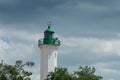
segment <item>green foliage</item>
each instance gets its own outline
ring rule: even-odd
[[[54,72],[50,72],[47,77],[47,80],[72,80],[72,76],[71,78],[72,75],[68,73],[68,72],[67,68],[63,68],[57,67],[59,68],[55,68]]]
[[[98,76],[94,74],[96,69],[94,67],[90,67],[86,66],[84,67],[79,67],[79,70],[74,72],[74,76],[75,80],[99,80],[103,78],[100,76]]]
[[[78,70],[73,72],[73,74],[69,73],[67,69],[68,68],[59,68],[61,67],[55,68],[54,72],[50,72],[47,77],[47,80],[100,80],[103,78],[100,76],[98,76],[94,74],[95,72],[95,68],[94,67],[90,67],[87,66],[83,67],[79,67],[79,69]]]
[[[12,65],[6,64],[2,62],[0,64],[0,72],[1,76],[0,74],[0,80],[7,80],[4,74],[3,72],[2,74],[2,71],[7,71],[7,73],[4,73],[8,75],[9,75],[9,77],[13,80],[31,80],[30,77],[32,74],[32,72],[27,71],[23,68],[25,67],[28,66],[26,67],[30,67],[34,66],[34,62],[28,62],[24,63],[20,60],[16,61],[15,65]]]

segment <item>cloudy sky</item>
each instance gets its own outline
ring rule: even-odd
[[[120,0],[0,0],[0,60],[4,60],[7,63],[12,64],[17,60],[29,61],[33,61],[37,64],[35,66],[31,71],[35,74],[32,76],[33,80],[39,80],[40,55],[40,51],[37,45],[38,39],[42,38],[43,32],[47,27],[47,23],[52,20],[52,25],[54,29],[56,32],[56,36],[58,36],[61,41],[62,44],[59,49],[58,54],[58,66],[66,67],[71,71],[78,68],[78,66],[83,65],[81,66],[88,65],[93,66],[97,69],[96,74],[103,76],[103,80],[119,80],[120,72],[120,21]]]

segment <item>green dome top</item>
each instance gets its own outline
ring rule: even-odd
[[[54,30],[50,28],[52,27],[49,25],[48,28],[43,32],[47,32],[54,33]]]

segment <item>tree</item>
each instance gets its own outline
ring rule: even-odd
[[[99,80],[103,78],[100,76],[98,76],[94,74],[96,70],[94,67],[84,66],[86,67],[79,67],[79,70],[74,72],[74,78],[77,80]]]
[[[72,80],[72,75],[69,73],[68,72],[67,68],[63,68],[57,67],[59,68],[55,68],[54,72],[50,72],[47,77],[47,80]]]
[[[13,80],[31,80],[30,77],[32,74],[32,72],[27,71],[23,68],[25,67],[28,66],[26,67],[30,67],[34,66],[34,62],[29,62],[23,63],[23,61],[19,60],[17,61],[16,61],[15,65],[11,65],[3,63],[3,60],[0,64],[0,80],[7,80],[7,76],[8,77]]]
[[[55,68],[54,72],[50,72],[47,77],[47,80],[100,80],[103,78],[100,76],[98,76],[94,74],[95,72],[95,68],[94,67],[90,67],[87,66],[83,67],[79,67],[79,69],[78,70],[73,72],[73,74],[69,73],[67,69],[68,68],[59,68],[61,67]]]

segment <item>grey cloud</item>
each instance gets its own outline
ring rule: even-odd
[[[70,53],[67,53],[63,55],[60,55],[60,52],[59,55],[58,59],[60,65],[61,64],[64,66],[81,65],[89,65],[96,64],[96,62],[99,62],[108,63],[112,61],[119,61],[119,59],[120,61],[119,56],[115,55],[108,55],[106,56],[102,54],[108,54],[109,53],[102,53],[101,55],[101,53],[94,54],[88,50],[85,51],[81,49],[78,50],[80,51],[70,48],[69,47]],[[66,47],[65,49],[67,50]]]
[[[21,1],[17,1],[11,5],[6,4],[2,5],[1,3],[0,8],[0,13],[2,14],[1,18],[3,23],[10,23],[8,24],[12,23],[16,24],[17,23],[21,23],[19,24],[25,23],[29,24],[29,22],[33,22],[34,23],[38,22],[38,20],[42,21],[43,20],[50,16],[52,16],[56,18],[57,19],[59,19],[58,15],[59,16],[64,19],[64,17],[66,17],[66,21],[68,20],[69,22],[69,18],[72,19],[76,20],[74,21],[84,21],[84,23],[85,25],[85,22],[89,24],[90,21],[93,25],[93,21],[96,20],[100,20],[100,18],[102,19],[108,16],[109,17],[113,16],[115,14],[113,13],[112,15],[110,12],[104,13],[101,14],[101,12],[99,13],[94,13],[90,10],[87,10],[87,8],[84,8],[85,6],[81,9],[79,10],[74,7],[76,4],[77,3],[82,3],[80,4],[84,3],[82,2],[90,4],[91,3],[95,3],[97,5],[101,3],[107,2],[107,3],[112,4],[108,2],[110,2],[112,1],[108,1],[100,0],[102,1],[96,0],[78,0],[74,1],[70,0],[50,0],[52,1],[48,0],[19,0]],[[90,20],[93,19],[94,19],[94,20]],[[95,5],[94,7],[96,7]],[[116,13],[118,12],[114,12]],[[80,22],[82,23],[83,23],[83,22]]]
[[[50,14],[52,9],[57,8],[55,7],[63,3],[63,0],[59,1],[60,0],[51,0],[53,1],[47,0],[17,0],[19,1],[14,1],[16,2],[10,5],[6,3],[2,4],[1,2],[0,7],[1,18],[3,22],[4,23],[8,23],[10,22],[15,24],[17,22],[24,23],[24,21],[32,21],[36,20],[37,16],[40,17],[38,16],[42,16],[44,15],[45,17],[45,14]]]
[[[8,29],[8,28],[13,30],[22,30],[34,32],[38,33],[39,32],[46,27],[46,23],[50,20],[53,21],[53,26],[61,35],[65,34],[63,35],[69,36],[67,35],[71,34],[71,36],[80,36],[89,37],[106,38],[110,39],[111,38],[119,38],[115,35],[120,32],[119,31],[120,27],[119,28],[120,22],[119,24],[120,16],[120,12],[118,3],[120,3],[119,0],[112,1],[112,0],[69,0],[12,0],[10,3],[9,0],[5,0],[3,5],[3,2],[0,2],[0,23],[3,25],[5,25],[4,27],[2,26],[0,28]],[[114,4],[117,3],[117,5]]]
[[[89,14],[92,12],[90,11],[87,12],[89,13],[83,13],[85,9],[83,8],[84,10],[83,11],[79,10],[81,11],[76,11],[75,7],[74,6],[77,4],[75,3],[80,3],[82,4],[83,2],[90,3],[99,3],[100,5],[100,2],[103,3],[105,2],[102,0],[103,1],[94,0],[90,1],[86,0],[82,1],[84,0],[78,0],[74,1],[70,0],[50,0],[52,1],[48,0],[22,0],[18,1],[14,0],[13,1],[13,2],[16,2],[11,5],[5,4],[1,4],[0,7],[0,13],[4,15],[1,17],[4,21],[4,19],[9,21],[11,22],[13,20],[12,24],[15,20],[15,22],[28,21],[26,20],[31,21],[29,20],[33,21],[37,18],[39,17],[40,19],[43,15],[44,17],[49,15],[50,16],[54,15],[55,17],[58,13],[59,15],[57,16],[59,16],[63,13],[65,15],[67,15],[66,12],[69,13],[68,15],[72,13],[74,14],[79,13],[81,13],[86,14],[86,15],[82,15],[85,16]],[[66,7],[70,7],[70,9],[68,8]],[[74,3],[75,5],[73,5]],[[78,17],[77,15],[76,17]],[[82,16],[81,14],[80,15]],[[89,16],[88,17],[89,19]]]

